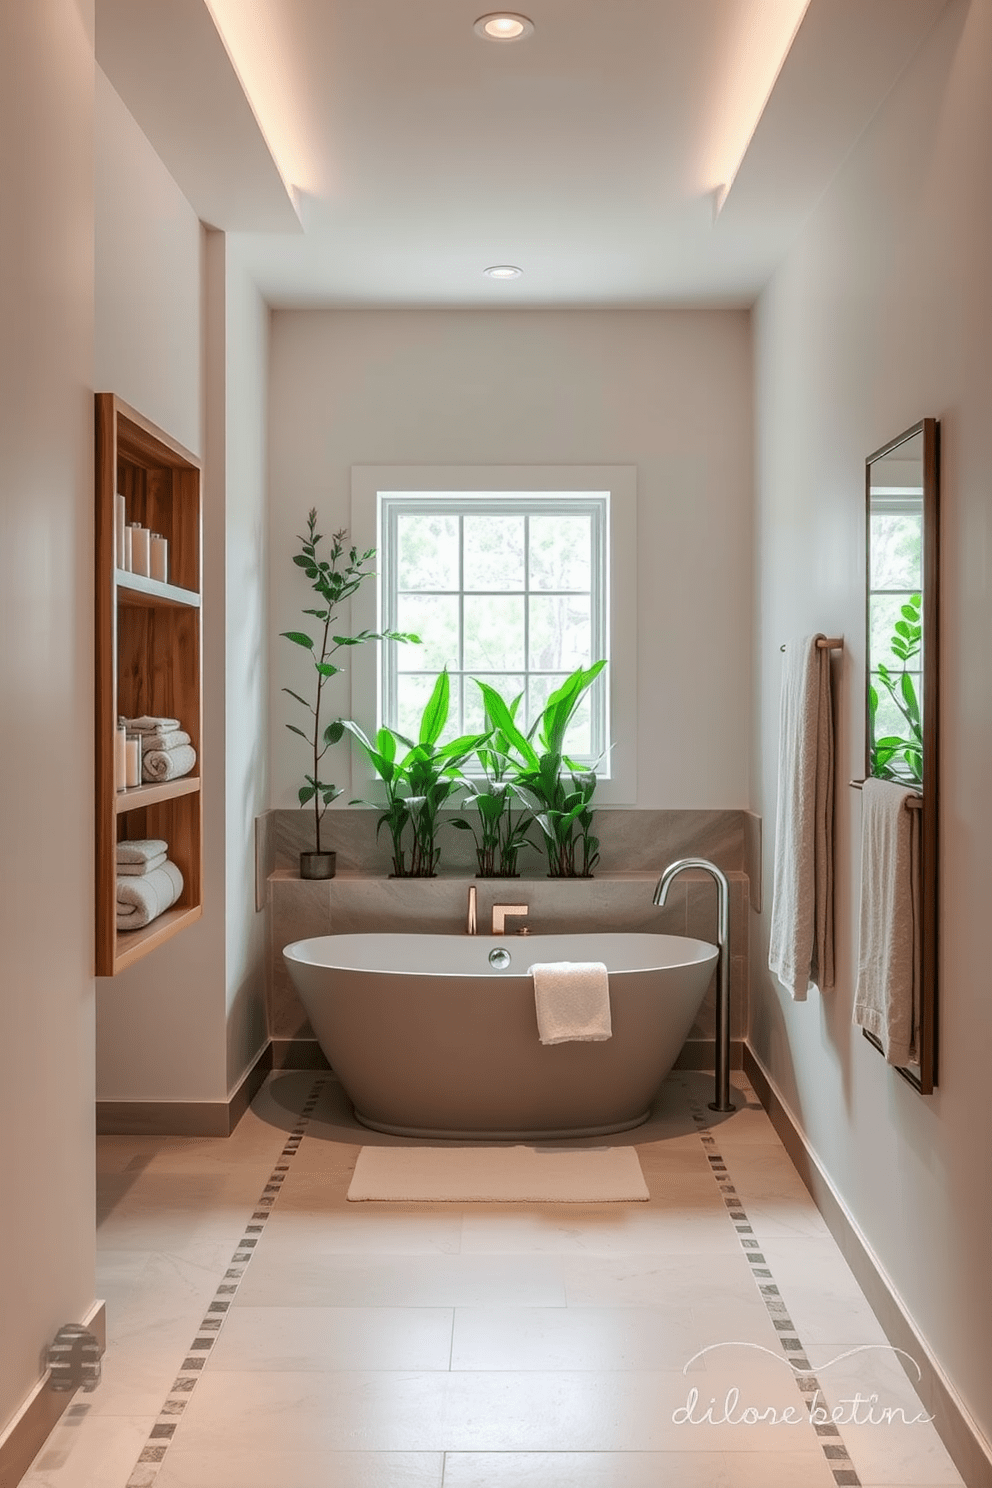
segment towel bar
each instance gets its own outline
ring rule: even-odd
[[[844,645],[843,637],[819,637],[816,643],[818,649],[842,649]],[[780,647],[780,651],[784,653],[787,646],[783,643]]]
[[[909,808],[916,809],[922,809],[923,803],[923,797],[919,794],[912,794],[908,799],[906,804]],[[853,788],[861,790],[865,782],[862,780],[851,779],[848,784]]]

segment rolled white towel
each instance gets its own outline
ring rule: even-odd
[[[179,778],[191,772],[196,764],[196,751],[189,745],[181,745],[174,749],[149,751],[142,758],[142,773],[144,781],[159,783]]]
[[[563,962],[533,964],[528,970],[534,981],[536,1010],[540,1042],[544,1044],[556,1044],[568,1041],[606,1041],[612,1036],[608,973],[604,963]]]
[[[139,734],[142,753],[144,754],[153,750],[168,750],[191,744],[191,736],[186,732],[180,729],[164,731],[160,730]]]
[[[117,842],[116,857],[118,865],[129,864],[144,865],[168,851],[168,843],[162,839],[132,839]]]
[[[125,723],[128,730],[135,733],[146,733],[160,731],[166,732],[181,729],[180,719],[143,715],[132,719],[125,719]]]
[[[168,909],[183,893],[183,880],[181,872],[173,862],[167,860],[163,866],[144,876],[117,877],[117,929],[126,931],[144,927]]]

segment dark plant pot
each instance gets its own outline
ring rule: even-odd
[[[589,880],[593,879],[595,875],[591,873],[582,874],[578,873],[572,874],[557,874],[547,873],[546,878],[562,881]]]
[[[336,872],[336,851],[327,852],[301,852],[299,856],[300,870],[300,878],[307,880],[326,880],[334,877]]]

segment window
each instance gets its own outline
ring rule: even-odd
[[[526,732],[538,718],[550,693],[574,670],[608,654],[608,562],[609,492],[542,492],[379,492],[379,561],[382,627],[419,634],[422,645],[387,644],[382,651],[380,719],[409,737],[416,737],[422,710],[442,668],[447,669],[452,687],[448,737],[484,730],[484,711],[475,678],[489,683],[508,700],[522,696],[518,718]],[[585,697],[566,741],[571,755],[593,765],[604,755],[609,735],[608,689],[602,676]]]
[[[360,549],[377,548],[378,594],[366,585],[352,601],[353,626],[414,632],[423,638],[421,646],[394,644],[357,648],[351,660],[351,714],[367,731],[386,723],[412,736],[439,670],[446,666],[452,683],[448,738],[482,729],[482,695],[471,679],[486,680],[509,700],[523,693],[519,717],[528,729],[559,680],[578,667],[605,656],[610,663],[591,688],[568,742],[573,757],[594,764],[601,782],[596,798],[603,804],[636,804],[637,553],[635,469],[629,466],[352,466],[351,538]],[[354,793],[369,794],[365,762],[352,756]]]

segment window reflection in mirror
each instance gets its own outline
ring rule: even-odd
[[[868,766],[869,774],[920,788],[924,780],[923,716],[924,638],[923,585],[924,539],[923,504],[924,458],[922,430],[869,464],[868,545],[869,569],[868,602]]]

